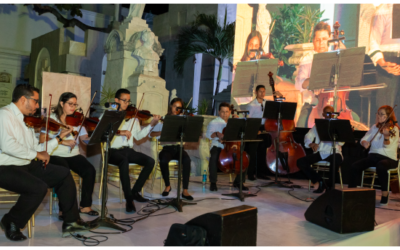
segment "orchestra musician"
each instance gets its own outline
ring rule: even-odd
[[[318,189],[313,191],[315,193],[322,193],[327,187],[323,180],[321,176],[316,173],[311,166],[311,165],[320,161],[326,161],[330,162],[330,176],[332,176],[333,157],[335,157],[335,169],[340,166],[343,160],[343,157],[341,152],[341,148],[344,144],[343,142],[339,142],[335,145],[336,149],[336,153],[334,156],[333,153],[332,142],[320,141],[315,124],[305,136],[304,142],[305,148],[311,148],[314,153],[306,156],[297,160],[297,164],[298,168],[302,170],[313,183],[319,183]],[[333,106],[325,106],[323,110],[322,116],[326,119],[330,119],[332,116],[328,113],[334,112]]]
[[[211,140],[209,170],[210,187],[210,191],[217,191],[218,189],[216,184],[217,180],[217,172],[219,156],[223,148],[224,150],[224,145],[221,141],[224,135],[223,130],[226,126],[231,112],[230,105],[224,102],[219,105],[219,117],[215,118],[209,123],[207,128],[206,137]],[[239,188],[240,178],[238,174],[234,181],[233,186]],[[243,185],[246,175],[245,170],[242,175],[242,190],[250,190]],[[234,115],[235,119],[238,115]]]
[[[130,213],[136,211],[134,200],[141,202],[147,202],[148,200],[139,193],[152,171],[155,163],[154,159],[140,152],[136,152],[133,148],[134,144],[133,137],[138,141],[147,136],[158,122],[161,116],[157,115],[154,115],[150,125],[142,129],[141,130],[138,118],[126,120],[122,122],[116,135],[111,142],[111,146],[109,152],[109,163],[113,164],[118,166],[120,173],[120,178],[126,202],[126,212]],[[119,110],[125,111],[131,102],[130,99],[130,91],[126,89],[119,89],[115,95],[115,102],[120,104]],[[144,167],[143,168],[132,189],[130,186],[129,167],[129,163],[134,163]]]
[[[0,187],[13,192],[20,194],[16,204],[3,217],[0,222],[0,226],[5,232],[7,239],[14,241],[21,241],[27,238],[20,232],[20,228],[24,228],[27,223],[39,206],[43,199],[46,195],[49,188],[54,188],[60,202],[64,219],[62,227],[63,234],[78,231],[89,230],[97,226],[95,223],[90,224],[80,219],[76,196],[76,186],[69,169],[61,166],[49,163],[50,157],[46,151],[44,143],[39,143],[36,137],[33,128],[28,128],[24,122],[24,116],[32,116],[39,107],[39,90],[33,86],[27,85],[17,85],[12,94],[12,103],[0,109]],[[57,137],[49,140],[47,146],[50,151],[57,147],[58,143],[62,141]],[[68,129],[61,131],[60,136],[62,138],[71,133],[73,128],[69,127]],[[45,169],[43,163],[47,163]],[[38,161],[34,161],[35,157]]]
[[[84,156],[80,154],[79,145],[79,139],[84,140],[89,139],[86,129],[83,126],[80,131],[79,138],[76,140],[74,136],[70,134],[63,138],[59,136],[59,133],[52,133],[49,131],[48,136],[51,140],[56,137],[61,140],[57,146],[53,149],[48,149],[47,151],[50,155],[50,164],[62,166],[71,170],[78,174],[82,179],[82,185],[80,207],[79,212],[93,216],[99,216],[98,212],[91,209],[92,203],[92,197],[95,181],[96,171],[94,167]],[[50,117],[59,123],[67,125],[66,120],[67,115],[72,115],[75,111],[78,105],[77,102],[77,96],[70,92],[64,92],[60,97],[57,105]],[[41,143],[45,142],[46,131],[42,129],[39,141]],[[61,208],[59,214],[59,219],[63,221],[62,210]],[[78,132],[81,127],[72,127],[74,131]]]
[[[171,187],[169,177],[169,162],[172,160],[179,160],[180,152],[180,142],[162,142],[163,148],[161,152],[159,153],[159,157],[161,172],[165,184],[165,188],[161,196],[168,196],[172,188]],[[193,197],[189,194],[188,190],[190,174],[191,165],[191,161],[189,156],[183,148],[182,155],[182,179],[183,191],[181,197],[187,200],[193,200]],[[183,100],[180,98],[175,98],[171,100],[169,107],[167,115],[182,115]],[[163,125],[162,123],[159,123],[153,130],[150,135],[152,137],[160,138]]]
[[[357,186],[357,182],[363,170],[372,167],[376,167],[376,172],[381,184],[382,195],[380,203],[385,206],[388,202],[389,191],[388,188],[388,175],[387,171],[390,169],[396,169],[398,162],[397,151],[399,140],[399,128],[396,117],[393,111],[393,108],[387,105],[384,105],[378,109],[376,122],[365,135],[361,140],[361,145],[367,149],[371,147],[367,158],[358,161],[353,164],[350,170],[351,173],[348,187],[353,188]],[[395,134],[390,134],[392,130]]]

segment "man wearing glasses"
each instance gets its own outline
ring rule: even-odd
[[[133,138],[134,138],[138,141],[147,136],[158,122],[161,117],[158,115],[153,115],[153,119],[149,125],[143,129],[140,128],[140,124],[138,119],[134,119],[124,120],[120,126],[118,132],[111,142],[111,146],[109,152],[109,163],[119,166],[121,184],[122,182],[122,187],[126,201],[126,212],[134,212],[136,209],[133,201],[135,200],[139,202],[145,202],[149,201],[139,194],[139,193],[154,168],[155,163],[154,159],[140,152],[136,152],[133,148],[134,143]],[[119,89],[115,95],[115,102],[120,104],[119,111],[125,111],[131,102],[130,99],[130,91],[126,89]],[[130,187],[129,166],[130,163],[134,163],[144,167],[143,168],[133,188]]]

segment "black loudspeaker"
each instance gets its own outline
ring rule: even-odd
[[[359,188],[348,188],[341,190],[331,190],[327,191],[315,200],[306,211],[305,216],[306,220],[323,227],[338,233],[350,233],[368,231],[374,230],[375,212],[375,189]]]
[[[255,207],[244,205],[239,206],[214,212],[205,214],[197,217],[187,222],[186,225],[193,225],[203,227],[207,232],[207,239],[210,246],[256,246],[257,234],[257,208]]]

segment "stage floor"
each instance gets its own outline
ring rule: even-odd
[[[399,211],[376,209],[375,219],[378,224],[373,232],[346,234],[339,234],[308,222],[304,219],[304,213],[311,203],[302,201],[293,197],[287,192],[291,189],[277,187],[261,188],[256,197],[246,198],[245,203],[238,200],[220,200],[229,198],[220,194],[238,190],[227,186],[230,177],[226,175],[219,175],[218,192],[210,192],[208,183],[204,189],[201,183],[190,182],[189,191],[198,202],[196,206],[184,206],[182,213],[174,212],[174,208],[169,207],[155,213],[151,216],[134,224],[132,231],[122,234],[107,235],[109,239],[99,245],[104,246],[162,246],[170,227],[174,223],[185,223],[191,219],[203,214],[244,204],[257,207],[258,213],[257,246],[308,246],[341,244],[350,245],[371,245],[371,243],[363,240],[356,239],[369,238],[377,232],[383,233],[377,229],[384,228],[386,233],[391,228],[396,227],[398,232],[400,226]],[[57,218],[57,209],[49,216],[48,194],[37,211],[35,227],[33,227],[32,238],[22,242],[12,242],[5,238],[4,232],[0,230],[0,246],[82,246],[81,242],[72,238],[61,238],[61,222]],[[109,185],[108,212],[118,219],[137,217],[137,213],[131,214],[125,214],[125,202],[120,204],[117,187]],[[315,198],[319,196],[308,191],[308,182],[304,180],[293,180],[294,184],[301,185],[304,189],[294,189],[291,194],[301,199],[309,197]],[[259,190],[255,186],[264,184],[270,181],[258,180],[253,182],[247,181],[246,186],[252,186],[249,192],[254,193]],[[100,202],[98,198],[99,184],[96,184],[94,198],[94,209],[100,209]],[[386,208],[400,210],[400,200],[391,200]],[[161,198],[159,185],[161,181],[157,180],[154,186],[154,194],[152,198]],[[397,244],[392,238],[398,238],[398,234],[391,230],[393,236],[386,242],[376,244],[381,245],[390,245]],[[8,211],[12,204],[0,204],[0,218]],[[150,197],[151,181],[147,181],[145,195]],[[173,189],[169,197],[176,196],[176,181],[173,181]],[[135,203],[137,209],[146,206],[146,203]],[[376,203],[379,207],[380,191],[377,191]],[[99,227],[96,231],[108,232],[113,231]],[[81,215],[84,220],[90,220],[94,217]],[[200,181],[200,177],[192,177],[191,181]],[[391,199],[399,199],[398,194],[391,195]],[[86,236],[95,235],[89,232],[83,234]],[[171,213],[167,215],[153,216],[164,213]],[[27,237],[27,228],[22,231]]]

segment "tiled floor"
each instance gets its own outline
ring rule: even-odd
[[[185,206],[182,213],[176,212],[170,207],[157,212],[150,217],[135,223],[131,231],[123,234],[110,234],[106,242],[101,243],[101,246],[162,246],[170,227],[174,223],[185,223],[189,220],[205,213],[211,212],[244,204],[258,207],[257,246],[314,246],[352,237],[361,233],[347,234],[341,235],[306,221],[304,217],[304,213],[311,203],[298,200],[287,193],[291,189],[274,187],[261,188],[256,197],[248,198],[243,202],[236,200],[222,200],[228,198],[220,194],[235,191],[235,189],[228,187],[228,176],[220,175],[219,180],[218,192],[210,192],[207,184],[205,188],[201,183],[190,182],[189,191],[198,202],[195,206]],[[82,243],[72,238],[61,238],[61,223],[57,218],[57,208],[52,215],[49,215],[48,195],[36,213],[36,223],[33,229],[33,237],[26,241],[15,243],[8,240],[0,230],[0,246],[41,246],[45,245],[64,246],[82,246]],[[118,190],[115,186],[109,185],[108,212],[118,219],[138,217],[138,214],[125,214],[125,202],[119,203]],[[376,209],[376,223],[381,224],[399,217],[400,212],[380,209]],[[307,187],[308,183],[304,180],[294,180],[295,184],[302,185],[305,189],[296,189],[290,193],[302,199],[310,197],[316,198],[318,195],[308,192]],[[253,186],[250,190],[253,194],[259,190],[255,186],[267,183],[267,181],[258,180],[254,182],[247,182],[247,186]],[[100,204],[98,197],[99,184],[96,184],[94,198],[94,208],[100,210]],[[160,192],[159,181],[155,182],[153,198],[161,198]],[[0,204],[0,218],[4,215],[12,205],[8,204]],[[391,200],[387,208],[400,209],[400,202]],[[151,196],[151,181],[147,182],[145,190],[145,196]],[[146,206],[146,203],[135,203],[137,209]],[[170,197],[176,196],[176,186],[173,187]],[[105,228],[100,228],[95,231],[108,232],[112,231]],[[380,198],[380,192],[378,190],[376,202],[378,206]],[[93,217],[82,215],[83,220],[93,219]],[[193,177],[191,181],[200,181],[199,177]],[[153,215],[173,212],[174,213],[158,216]],[[391,199],[400,197],[392,194]],[[84,233],[86,237],[94,233]],[[23,232],[27,235],[26,227]]]

